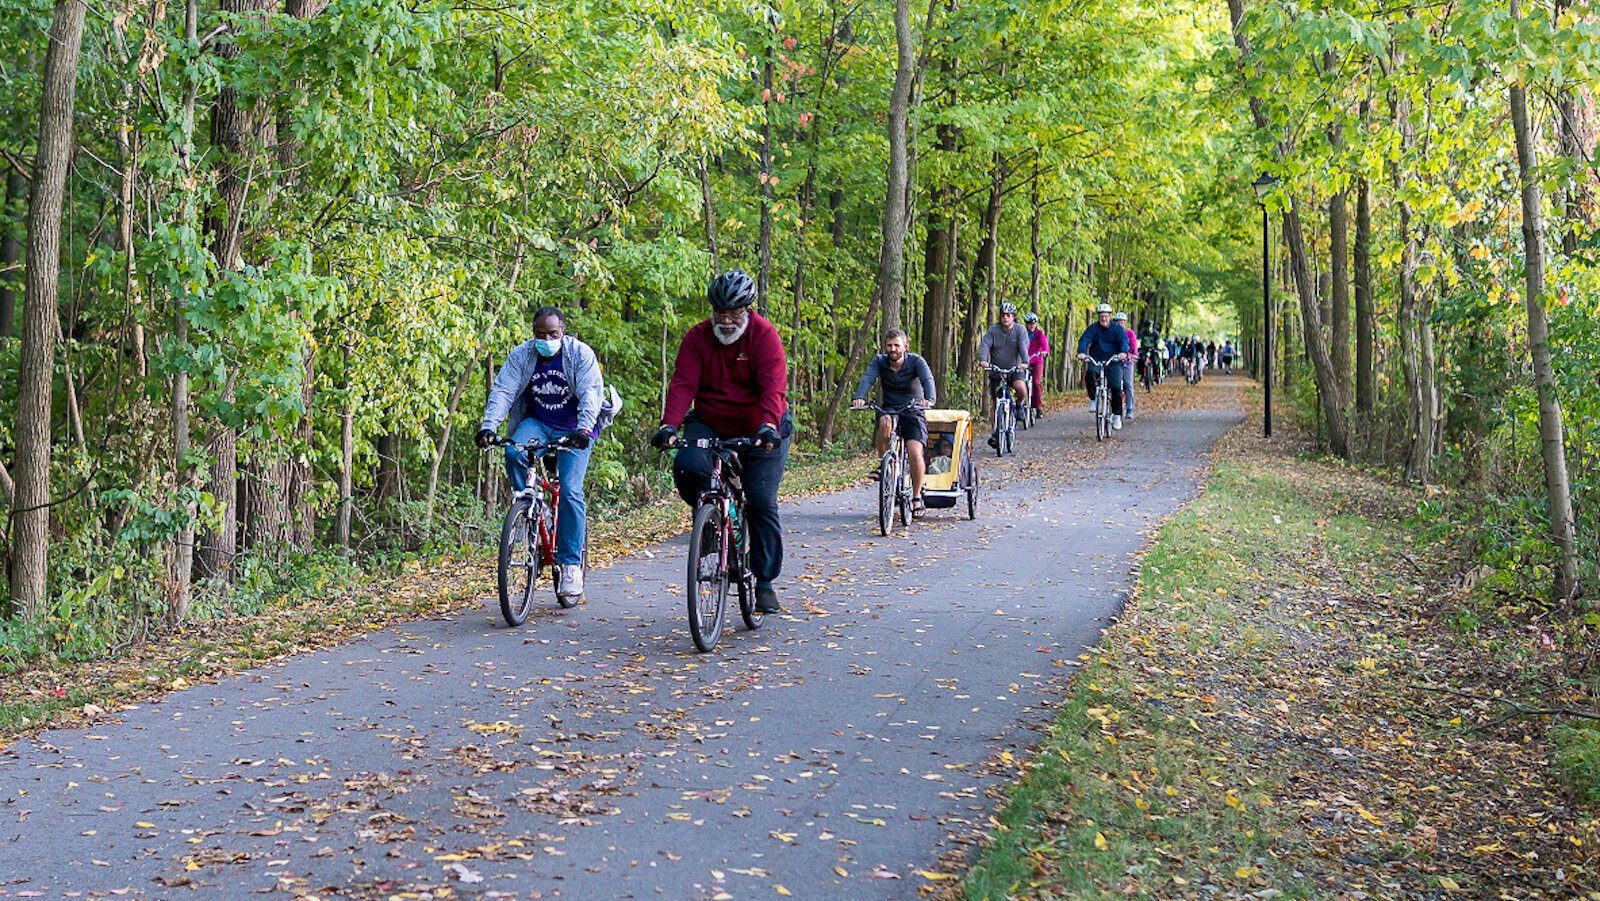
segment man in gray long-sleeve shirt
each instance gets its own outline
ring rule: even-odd
[[[1025,328],[1017,325],[1017,307],[1007,301],[1001,305],[1000,321],[988,329],[981,341],[978,354],[980,366],[1003,370],[1011,369],[1010,383],[1017,396],[1018,409],[1023,409],[1028,404],[1029,350],[1029,336]],[[992,369],[988,375],[989,390],[992,394],[1000,378]],[[992,436],[990,442],[993,447],[996,439]]]
[[[921,356],[908,352],[907,336],[900,329],[890,329],[885,336],[883,352],[872,360],[855,393],[852,408],[862,408],[873,383],[880,384],[880,407],[896,413],[880,414],[875,436],[876,451],[880,456],[888,450],[892,427],[905,441],[913,492],[913,513],[919,516],[923,510],[922,490],[925,467],[924,449],[928,438],[928,428],[922,410],[935,404],[937,394],[931,369]]]

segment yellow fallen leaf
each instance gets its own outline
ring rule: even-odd
[[[1361,817],[1374,825],[1379,826],[1383,825],[1382,821],[1374,814],[1362,807],[1357,806],[1356,811]]]
[[[792,894],[787,888],[780,884],[774,885],[774,889],[778,895],[788,897],[792,895]]]
[[[149,822],[143,821],[138,821],[135,825],[141,828],[156,828],[154,824]]]
[[[843,867],[835,866],[833,869],[836,874],[843,878],[848,878],[849,874]]]
[[[1456,881],[1449,877],[1442,875],[1439,879],[1439,883],[1441,887],[1447,890],[1456,891],[1460,890],[1460,886]]]
[[[953,875],[925,870],[916,870],[916,874],[921,876],[926,879],[934,881],[953,879]]]
[[[1107,850],[1107,841],[1103,833],[1097,831],[1094,840],[1095,847],[1099,850]]]

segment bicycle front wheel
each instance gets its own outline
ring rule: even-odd
[[[912,524],[912,491],[908,466],[902,466],[899,473],[896,492],[898,511],[900,522],[905,529],[909,530]]]
[[[881,460],[878,497],[878,520],[881,534],[886,537],[892,534],[894,527],[895,504],[900,475],[897,459],[891,451],[884,454]]]
[[[687,610],[691,637],[699,652],[709,652],[715,647],[724,625],[729,584],[729,574],[723,555],[723,523],[721,511],[715,503],[704,503],[695,511],[688,549]]]
[[[523,625],[530,611],[539,565],[538,549],[535,545],[530,500],[524,498],[514,502],[506,515],[501,532],[498,571],[498,592],[501,612],[508,625],[514,627]]]

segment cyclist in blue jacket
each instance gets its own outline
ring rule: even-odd
[[[1097,321],[1088,326],[1078,341],[1078,359],[1083,360],[1094,359],[1102,361],[1111,360],[1103,374],[1106,379],[1112,407],[1113,429],[1122,429],[1124,360],[1129,353],[1128,330],[1119,322],[1112,322],[1113,310],[1109,304],[1100,304],[1097,308]],[[1086,379],[1087,394],[1093,401],[1095,394],[1095,385]]]

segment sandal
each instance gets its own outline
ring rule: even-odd
[[[919,518],[926,512],[926,505],[923,497],[915,497],[912,501],[912,512],[913,518]]]

